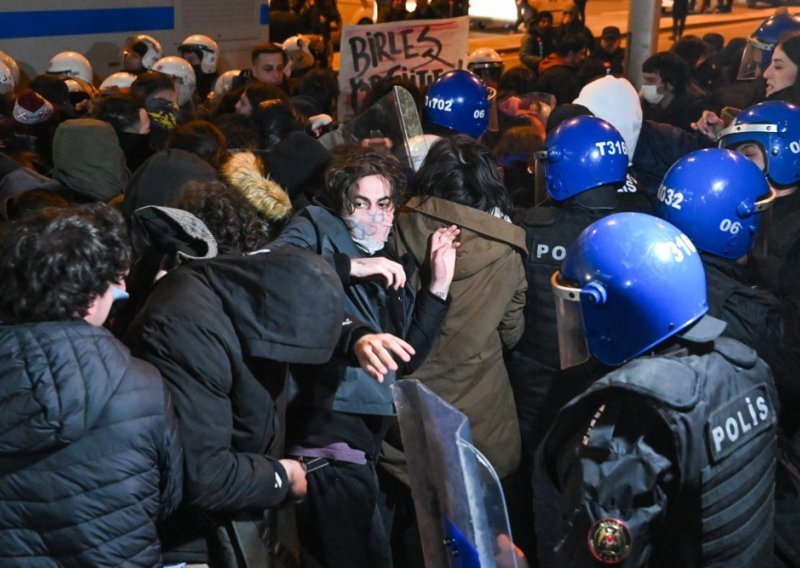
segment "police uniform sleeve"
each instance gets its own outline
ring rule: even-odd
[[[599,403],[593,416],[581,425],[574,437],[562,450],[554,463],[558,483],[561,488],[560,518],[561,522],[560,539],[555,549],[555,566],[596,566],[602,564],[612,564],[620,566],[643,566],[648,564],[652,551],[654,538],[665,515],[671,483],[674,477],[671,459],[657,449],[669,447],[669,436],[653,411],[637,401],[635,397],[619,393]]]

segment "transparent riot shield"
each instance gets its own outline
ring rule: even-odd
[[[386,148],[408,169],[413,169],[413,165],[409,141],[423,135],[420,118],[412,95],[404,87],[396,86],[390,92],[350,121],[338,129],[328,133],[319,138],[320,143],[329,149],[344,143],[355,143]]]
[[[467,417],[417,381],[409,379],[391,385],[396,406],[425,560],[425,568],[467,568],[516,567],[517,563],[512,547],[504,547],[501,551],[496,545],[498,537],[511,535],[504,498],[499,479],[491,464],[473,445]]]
[[[552,110],[556,105],[555,96],[549,93],[537,92],[530,92],[523,94],[513,94],[505,96],[502,100],[498,101],[497,106],[498,110],[509,117],[526,117],[534,123],[540,125],[544,132],[548,118]]]

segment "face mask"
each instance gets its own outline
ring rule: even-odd
[[[170,100],[156,98],[146,101],[145,106],[147,112],[151,120],[151,125],[168,130],[174,128],[177,122],[177,110]]]
[[[115,302],[121,300],[125,300],[129,298],[128,292],[119,287],[112,284],[111,286],[112,296],[112,301]]]
[[[349,216],[344,216],[343,219],[349,230],[352,240],[362,249],[371,255],[383,248],[391,230],[393,222],[393,211],[382,210],[372,211],[357,210]]]
[[[656,85],[643,85],[640,92],[641,96],[649,103],[654,104],[658,104],[664,97],[664,93],[658,93]]]

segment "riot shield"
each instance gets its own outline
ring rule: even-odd
[[[496,545],[498,537],[511,535],[504,498],[499,479],[491,464],[473,445],[467,417],[416,380],[406,379],[391,386],[396,406],[425,561],[426,568],[489,568],[497,566],[517,566],[516,556],[507,548],[500,552]]]
[[[555,96],[549,93],[537,92],[531,92],[523,94],[513,94],[505,96],[502,100],[498,101],[498,110],[509,117],[516,117],[523,116],[535,123],[541,126],[543,132],[547,124],[547,120],[552,110],[556,105]]]
[[[404,87],[394,86],[390,92],[350,121],[338,129],[328,133],[319,138],[320,143],[328,149],[344,143],[355,143],[387,148],[408,170],[413,168],[409,140],[423,134],[420,118],[412,95]]]

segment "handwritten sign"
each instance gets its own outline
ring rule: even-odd
[[[460,17],[448,19],[407,21],[355,26],[344,25],[340,45],[338,118],[340,122],[347,122],[359,109],[359,104],[374,83],[382,78],[399,76],[412,81],[419,87],[426,87],[446,71],[463,67],[468,51],[469,17]]]

